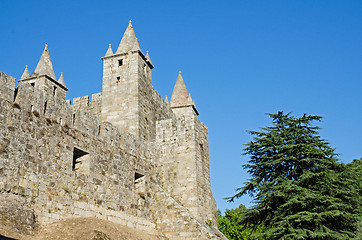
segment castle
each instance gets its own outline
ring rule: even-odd
[[[57,80],[54,72],[47,44],[32,76],[27,67],[16,85],[13,77],[0,72],[0,191],[24,197],[34,211],[39,222],[49,222],[78,217],[93,217],[121,224],[144,231],[161,233],[166,239],[227,239],[217,229],[216,203],[211,192],[210,183],[208,136],[207,127],[199,121],[196,106],[187,90],[180,71],[170,101],[162,99],[153,88],[151,82],[151,74],[153,67],[149,54],[143,55],[130,20],[130,22],[117,49],[114,53],[110,45],[103,59],[103,89],[101,93],[93,94],[91,99],[87,96],[66,100],[67,88],[62,74]]]

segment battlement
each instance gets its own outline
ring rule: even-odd
[[[8,100],[12,100],[14,99],[15,85],[16,79],[4,73],[0,72],[0,96]]]
[[[81,110],[87,111],[89,112],[96,116],[99,119],[101,119],[102,96],[102,93],[95,93],[97,94],[92,94],[92,99],[91,103],[90,100],[89,96],[78,97],[73,99],[73,108],[76,110],[74,111]]]
[[[32,114],[37,117],[43,116],[49,124],[58,124],[63,127],[68,128],[74,128],[95,137],[103,138],[114,143],[121,141],[121,133],[128,139],[134,139],[130,142],[135,142],[135,137],[128,133],[123,131],[121,131],[111,124],[107,122],[100,121],[99,118],[91,113],[88,108],[82,108],[82,104],[72,106],[69,101],[65,101],[54,96],[47,95],[41,90],[35,88],[28,84],[24,85],[21,85],[13,91],[11,96],[5,100],[12,104],[12,108],[18,109],[19,112],[27,112]],[[15,79],[3,73],[0,73],[2,77],[1,80],[6,79],[15,80]],[[101,99],[101,94],[92,94],[96,102]],[[89,96],[77,98],[81,101],[89,100]],[[85,106],[90,107],[89,101]]]
[[[66,89],[63,74],[56,81],[47,45],[32,77],[26,68],[16,88],[15,78],[0,72],[0,191],[22,196],[34,210],[40,223],[78,217],[94,217],[118,223],[149,232],[159,232],[169,239],[226,239],[217,229],[216,204],[211,192],[210,181],[207,128],[199,120],[195,104],[187,90],[180,72],[172,96],[171,103],[162,99],[151,83],[151,72],[153,68],[148,51],[145,56],[141,51],[130,22],[115,55],[110,45],[104,58],[103,91],[92,95],[74,98],[72,105],[70,100],[66,100]]]

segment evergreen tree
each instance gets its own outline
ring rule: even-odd
[[[260,225],[265,225],[265,231],[258,236],[268,239],[350,239],[355,236],[357,216],[355,209],[356,204],[353,199],[354,194],[346,188],[346,184],[340,181],[340,176],[345,170],[344,165],[337,162],[336,154],[327,141],[320,138],[317,127],[312,125],[312,121],[320,121],[321,117],[304,114],[300,119],[279,111],[277,114],[268,114],[273,120],[273,125],[262,129],[262,131],[250,131],[254,138],[246,145],[245,154],[251,156],[248,164],[244,165],[251,177],[244,187],[237,189],[238,193],[228,199],[231,201],[245,194],[253,195],[256,205],[246,215],[242,223],[255,228]]]
[[[341,178],[340,181],[344,183],[353,194],[351,201],[354,204],[356,204],[356,210],[362,221],[362,158],[360,159],[355,159],[350,163],[346,164],[346,170],[341,174]]]
[[[361,240],[362,238],[362,158],[360,159],[355,159],[350,163],[346,164],[346,170],[342,173],[340,178],[340,182],[344,183],[346,187],[350,190],[353,195],[351,196],[350,201],[354,207],[356,213],[359,217],[357,222],[356,225],[356,236],[352,239],[358,240],[356,239]]]

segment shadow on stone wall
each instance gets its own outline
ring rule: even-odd
[[[0,240],[16,240],[18,239],[11,238],[1,235],[0,236]]]

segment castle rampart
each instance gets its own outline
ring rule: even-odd
[[[207,128],[197,118],[198,113],[190,96],[186,102],[178,101],[176,106],[161,98],[151,85],[151,71],[153,67],[148,54],[144,56],[135,43],[130,25],[118,49],[121,53],[113,54],[112,49],[107,51],[104,68],[103,92],[92,95],[92,101],[86,96],[73,99],[73,106],[65,98],[66,89],[63,75],[56,81],[47,46],[44,51],[36,70],[37,75],[30,76],[27,67],[15,89],[15,79],[0,72],[0,191],[23,196],[34,210],[39,222],[57,221],[62,219],[78,217],[94,217],[115,222],[152,233],[160,233],[170,239],[226,239],[217,229],[216,204],[211,192],[210,183]],[[124,62],[120,65],[119,57],[123,57]],[[136,61],[127,65],[131,58]],[[179,90],[175,86],[174,95]],[[116,84],[126,84],[120,87]]]

